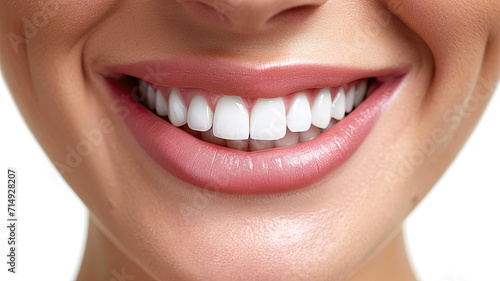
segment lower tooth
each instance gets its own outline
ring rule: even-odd
[[[249,143],[249,147],[251,151],[255,151],[267,149],[274,148],[274,141],[266,140],[260,140],[250,139]]]
[[[179,127],[179,128],[190,134],[195,137],[199,139],[201,139],[201,132],[197,131],[195,131],[189,128],[189,126],[185,125],[181,127]]]
[[[247,140],[226,140],[226,146],[234,149],[246,151],[248,148],[249,141]]]
[[[226,140],[214,136],[213,131],[211,128],[210,130],[201,133],[201,139],[208,142],[222,146],[225,146],[226,144]]]
[[[321,129],[317,128],[319,127],[312,126],[311,127],[308,131],[300,133],[299,140],[301,143],[306,142],[312,140],[318,136],[320,133],[321,135]]]
[[[274,146],[277,147],[282,147],[291,146],[295,145],[299,143],[299,137],[300,133],[294,132],[287,130],[286,136],[282,138],[274,141]]]
[[[338,121],[334,119],[331,119],[330,123],[329,124],[325,129],[321,129],[322,133],[323,132],[329,129],[335,125]]]

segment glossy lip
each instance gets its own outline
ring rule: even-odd
[[[386,68],[373,70],[363,69],[357,69],[350,67],[334,67],[326,65],[321,65],[298,61],[290,62],[278,62],[256,65],[250,63],[242,64],[225,59],[201,56],[178,57],[167,60],[150,61],[124,65],[112,66],[104,66],[100,72],[104,77],[116,74],[123,74],[136,77],[155,85],[169,87],[202,89],[213,93],[238,96],[250,98],[274,98],[309,89],[340,86],[356,80],[371,77],[397,77],[406,73],[405,68],[397,69]]]
[[[125,121],[134,136],[146,153],[168,172],[186,182],[202,188],[233,194],[266,194],[286,192],[305,187],[317,182],[346,162],[364,141],[379,119],[383,111],[392,101],[404,79],[406,71],[400,70],[382,70],[370,72],[344,69],[339,76],[333,77],[338,68],[314,65],[299,65],[256,68],[231,66],[225,71],[226,64],[220,64],[211,60],[208,68],[200,67],[200,60],[176,60],[169,63],[143,64],[110,68],[103,74],[117,73],[135,76],[158,85],[201,88],[222,93],[233,90],[243,78],[242,87],[237,91],[241,96],[252,97],[269,97],[283,95],[285,90],[294,89],[300,85],[300,89],[287,91],[286,94],[321,85],[339,86],[357,79],[368,77],[394,77],[387,80],[364,100],[362,104],[336,125],[313,140],[293,146],[253,152],[239,151],[200,140],[160,118],[130,98],[123,99],[123,95],[131,96],[129,90],[119,84],[108,81],[115,98],[119,98],[130,111]],[[162,66],[162,79],[156,81],[147,74],[147,67],[153,67]],[[282,81],[278,86],[271,83],[258,84],[251,92],[252,83],[267,74],[267,80]],[[290,86],[285,82],[292,78],[296,79]],[[255,94],[266,89],[266,95]],[[176,67],[179,62],[183,63],[184,67]],[[199,73],[187,71],[197,69]],[[299,73],[307,73],[303,77]],[[214,75],[208,76],[209,71]],[[201,84],[206,83],[206,87]]]

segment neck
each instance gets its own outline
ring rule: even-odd
[[[402,230],[400,230],[392,240],[368,263],[348,281],[417,281],[412,269],[407,255],[405,243]]]
[[[139,280],[144,281],[155,280],[147,274],[135,263],[131,260],[111,241],[108,238],[95,223],[92,216],[89,221],[88,232],[86,247],[77,281],[134,281]]]
[[[110,241],[94,222],[91,217],[89,223],[87,243],[82,263],[77,281],[101,281],[118,280],[123,281],[142,280],[140,281],[154,280]],[[391,242],[384,247],[378,254],[355,275],[348,281],[417,281],[408,260],[402,232],[400,231]]]

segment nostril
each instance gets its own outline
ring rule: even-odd
[[[286,13],[292,13],[302,12],[310,9],[317,8],[317,6],[311,5],[299,5],[285,9],[282,12],[281,10],[281,14]]]
[[[271,17],[268,21],[268,23],[274,21],[278,19],[284,19],[288,18],[292,19],[293,18],[297,19],[306,17],[315,11],[318,7],[317,5],[299,5],[285,9]]]
[[[214,6],[206,4],[207,3],[200,2],[194,1],[196,2],[188,2],[188,3],[194,11],[195,13],[196,14],[204,18],[219,19],[217,20],[223,21],[228,20],[225,14],[226,10],[227,12],[228,7],[221,6],[215,5]]]
[[[259,31],[268,26],[272,20],[274,26],[279,20],[289,24],[303,20],[309,16],[327,0],[227,0],[178,0],[190,13],[195,19],[203,24],[208,23],[234,31],[245,33],[250,33]]]

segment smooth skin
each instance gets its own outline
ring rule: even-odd
[[[408,263],[401,231],[402,221],[428,192],[450,164],[474,128],[498,83],[500,58],[499,32],[500,9],[498,0],[467,1],[422,0],[418,1],[254,0],[158,0],[14,1],[0,0],[0,59],[3,75],[25,120],[47,154],[70,185],[90,210],[89,233],[85,255],[78,280],[111,280],[117,272],[135,280],[291,280],[412,281],[416,279]],[[208,192],[180,181],[162,169],[144,153],[118,116],[110,108],[107,90],[96,70],[103,65],[165,58],[185,54],[200,54],[259,64],[297,59],[326,64],[364,68],[403,66],[409,68],[404,87],[365,142],[346,164],[318,183],[299,191],[269,196],[237,196]],[[61,169],[68,153],[66,146],[75,147],[85,138],[84,131],[102,130],[104,137],[76,167]]]

